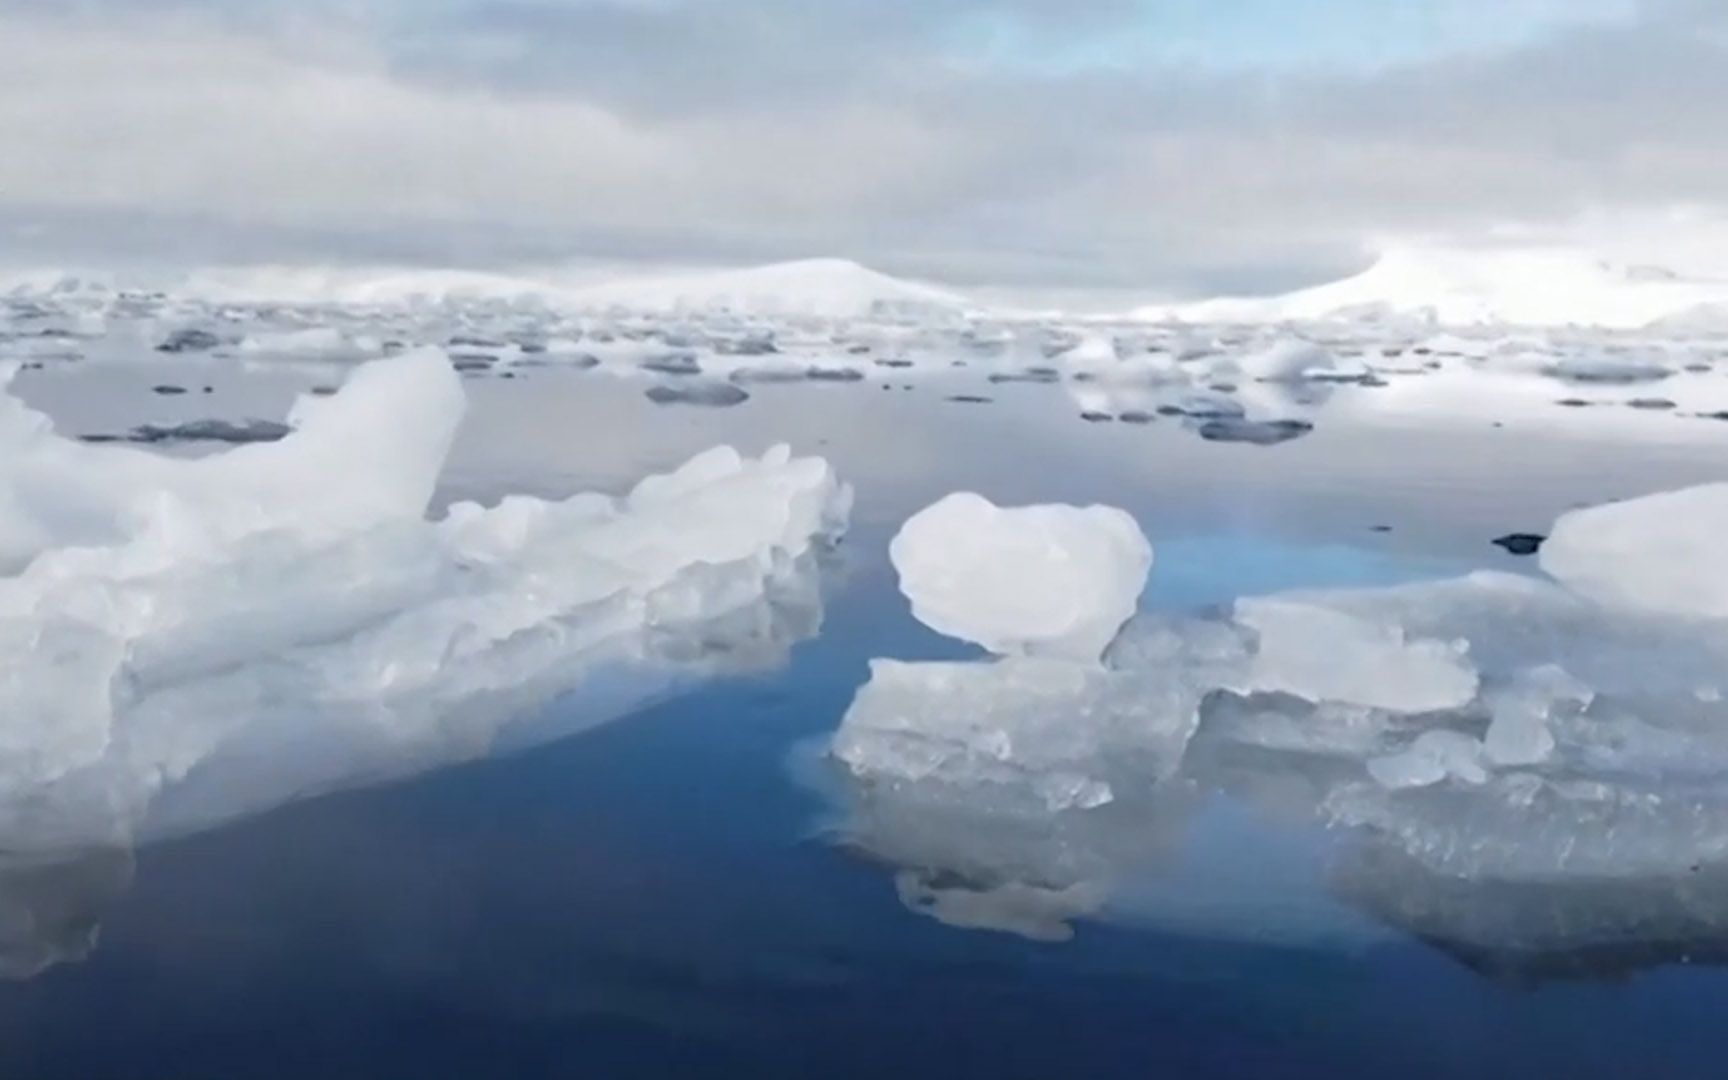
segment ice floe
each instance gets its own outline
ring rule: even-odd
[[[850,497],[824,462],[776,448],[756,459],[719,447],[622,495],[583,494],[557,502],[513,495],[491,506],[459,502],[435,519],[427,511],[466,402],[460,381],[442,352],[421,350],[358,367],[334,396],[302,399],[283,438],[190,460],[68,439],[12,396],[0,397],[0,839],[8,853],[115,846],[198,827],[306,794],[474,756],[549,723],[541,738],[605,721],[694,678],[776,662],[791,641],[812,632],[820,613],[813,559],[843,527]],[[567,699],[551,721],[532,719],[552,699]]]
[[[936,663],[876,662],[831,743],[843,776],[844,841],[898,867],[897,888],[914,910],[957,924],[1061,940],[1073,920],[1108,910],[1117,885],[1164,861],[1199,799],[1223,792],[1277,819],[1331,829],[1337,896],[1418,932],[1455,935],[1460,954],[1541,954],[1636,945],[1635,913],[1612,906],[1639,898],[1728,949],[1728,926],[1687,915],[1689,893],[1728,874],[1728,606],[1718,594],[1710,537],[1720,536],[1728,491],[1707,486],[1564,515],[1542,555],[1551,579],[1486,572],[1405,586],[1280,593],[1190,615],[1138,614],[1120,630],[1098,666],[1090,648],[1065,656]],[[969,579],[1037,595],[1056,575],[1020,552],[1041,542],[1031,519],[997,518],[995,544],[979,547],[965,528],[923,534],[924,547],[951,538],[951,563],[927,553],[931,565],[964,566]],[[991,590],[951,590],[940,626],[992,626],[1003,601]],[[1551,922],[1525,904],[1498,926],[1472,906],[1475,887],[1547,903]],[[1417,893],[1443,880],[1447,909],[1428,911]],[[1396,867],[1398,876],[1380,882],[1362,877],[1363,866]],[[1139,589],[1122,580],[1111,595],[1130,602]],[[1068,624],[1057,607],[1051,630]]]

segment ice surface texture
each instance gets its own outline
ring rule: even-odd
[[[0,396],[0,757],[0,840],[9,851],[130,840],[135,831],[171,832],[306,792],[485,752],[513,718],[557,695],[576,695],[564,724],[604,721],[680,681],[722,668],[770,662],[818,616],[809,560],[843,525],[850,495],[821,459],[794,459],[783,446],[754,460],[720,447],[619,497],[595,494],[554,501],[512,496],[489,508],[466,502],[429,521],[426,510],[466,403],[460,381],[442,353],[424,350],[359,367],[335,396],[302,400],[287,438],[190,461],[65,439],[16,399]]]

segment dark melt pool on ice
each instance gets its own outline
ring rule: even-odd
[[[1280,448],[1228,446],[1078,423],[1057,400],[1066,427],[1005,457],[997,427],[1042,388],[1004,387],[997,407],[955,411],[930,389],[928,438],[910,447],[877,444],[882,418],[811,408],[801,395],[847,394],[846,388],[764,390],[726,415],[655,412],[633,390],[616,392],[500,386],[476,395],[475,430],[450,482],[459,491],[609,487],[731,434],[752,445],[777,434],[830,457],[860,488],[858,523],[829,578],[824,629],[775,674],[720,682],[569,740],[396,783],[314,799],[133,854],[98,853],[53,873],[0,875],[0,936],[11,942],[100,934],[88,956],[0,986],[0,1075],[11,1077],[539,1076],[1046,1077],[1710,1076],[1722,1072],[1728,969],[1693,962],[1670,941],[1638,951],[1516,964],[1417,939],[1328,892],[1317,869],[1324,838],[1275,830],[1221,801],[1196,813],[1167,872],[1060,944],[950,928],[901,905],[887,869],[835,845],[811,747],[836,728],[873,657],[938,658],[966,653],[915,624],[895,588],[882,551],[896,521],[932,496],[967,486],[1003,499],[1110,499],[1136,512],[1159,547],[1148,606],[1180,610],[1289,586],[1391,583],[1524,564],[1490,545],[1491,537],[1544,525],[1571,502],[1720,474],[1722,466],[1689,453],[1581,471],[1576,445],[1537,446],[1507,465],[1487,433],[1329,432]],[[1396,447],[1402,471],[1361,453],[1361,445]]]

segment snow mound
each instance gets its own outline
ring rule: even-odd
[[[1421,318],[1448,325],[1492,324],[1640,328],[1662,320],[1678,318],[1728,302],[1728,281],[1693,279],[1610,263],[1585,250],[1569,248],[1516,249],[1422,247],[1388,250],[1367,270],[1347,279],[1275,297],[1221,299],[1144,308],[1135,313],[1139,318],[1193,322],[1266,322],[1353,319]]]
[[[426,512],[465,404],[461,383],[443,354],[424,350],[359,367],[335,396],[302,400],[287,438],[190,460],[68,440],[14,398],[0,397],[0,809],[0,838],[10,852],[110,843],[180,831],[305,793],[484,753],[518,719],[554,697],[569,697],[576,727],[604,721],[681,682],[727,667],[775,662],[819,611],[809,559],[842,525],[849,495],[821,459],[794,459],[783,446],[754,459],[716,448],[620,497],[581,494],[560,502],[512,496],[489,508],[462,502],[435,521]]]
[[[1153,550],[1131,516],[1118,509],[1098,506],[1084,508],[1056,505],[1001,509],[977,494],[961,493],[947,497],[908,520],[891,544],[890,555],[915,615],[933,630],[981,645],[996,654],[1044,656],[1084,662],[1096,661],[1134,611],[1153,561]]]

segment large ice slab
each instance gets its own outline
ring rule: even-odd
[[[1000,655],[1032,655],[1094,662],[1134,611],[1153,561],[1152,549],[1132,517],[1117,508],[1049,505],[1001,509],[980,495],[962,493],[945,498],[908,520],[891,544],[890,554],[903,590],[920,620],[943,634],[974,642]]]
[[[461,384],[442,354],[423,351],[360,367],[335,396],[303,400],[286,439],[187,460],[68,440],[15,399],[0,396],[0,553],[0,838],[9,851],[110,843],[190,828],[304,793],[486,752],[520,717],[557,696],[572,700],[559,723],[577,727],[611,718],[694,677],[776,661],[819,614],[811,559],[843,527],[849,496],[825,462],[776,448],[756,459],[719,447],[622,495],[582,494],[558,502],[511,495],[491,507],[462,502],[434,521],[426,510],[465,404]]]

